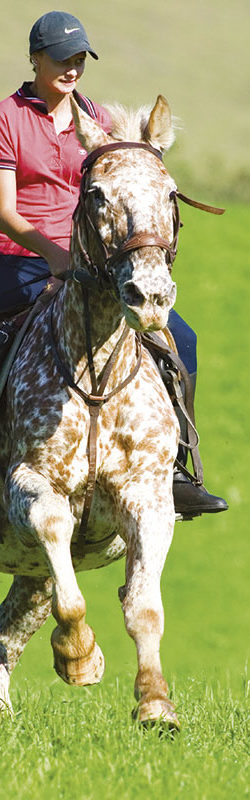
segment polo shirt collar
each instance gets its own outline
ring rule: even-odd
[[[23,98],[25,98],[27,102],[42,113],[44,114],[48,114],[48,110],[46,102],[42,100],[34,95],[31,88],[33,84],[30,82],[24,82],[21,88],[17,90],[17,94]]]
[[[17,91],[18,96],[25,98],[27,102],[31,104],[31,105],[42,113],[48,115],[48,110],[47,103],[43,100],[35,96],[31,90],[32,84],[31,82],[24,82],[21,87]],[[77,91],[73,89],[73,95],[78,104],[80,105],[80,97]]]

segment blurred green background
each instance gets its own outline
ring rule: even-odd
[[[168,167],[182,191],[208,202],[224,202],[228,208],[225,217],[217,218],[186,207],[180,208],[184,223],[174,273],[178,286],[177,309],[199,334],[199,375],[196,409],[207,488],[211,491],[226,496],[231,510],[220,515],[205,516],[190,523],[178,523],[162,581],[163,596],[166,613],[166,628],[162,648],[164,671],[169,676],[214,675],[238,688],[249,653],[249,466],[248,449],[249,421],[248,398],[249,375],[249,231],[250,172],[249,153],[249,88],[250,66],[249,32],[250,12],[249,0],[156,0],[152,3],[147,0],[94,0],[88,3],[60,3],[60,9],[69,11],[82,19],[92,44],[101,57],[98,63],[88,58],[82,91],[99,102],[113,100],[134,106],[154,102],[159,91],[168,98],[174,115],[179,118],[176,142],[167,158]],[[120,562],[107,569],[79,576],[79,581],[87,600],[89,622],[94,628],[107,660],[106,682],[129,672],[135,674],[135,648],[126,635],[117,597],[117,586],[124,581],[124,563]],[[32,75],[28,57],[28,33],[34,21],[43,13],[53,9],[53,5],[33,0],[32,4],[10,0],[2,10],[1,75],[1,97],[8,95]],[[53,676],[49,632],[55,624],[51,619],[28,646],[15,674],[12,686],[22,687],[30,677],[38,683],[54,683],[61,697],[73,691]],[[0,590],[2,598],[10,580],[0,575]]]
[[[249,0],[128,0],[93,0],[84,3],[75,1],[70,3],[60,2],[58,7],[80,17],[86,27],[90,40],[100,57],[99,63],[89,57],[82,85],[86,94],[98,101],[117,101],[134,106],[154,101],[158,93],[164,94],[168,99],[181,129],[177,133],[177,141],[169,157],[169,164],[177,179],[186,189],[205,190],[215,199],[221,194],[229,198],[250,199],[250,171],[249,148],[250,113],[249,93],[250,65],[249,31],[250,27],[250,11]],[[33,23],[41,14],[54,9],[53,3],[39,1],[20,3],[16,0],[9,0],[1,10],[2,31],[0,56],[1,78],[1,98],[10,93],[32,74],[28,58],[28,34]]]

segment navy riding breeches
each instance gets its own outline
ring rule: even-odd
[[[50,275],[48,264],[43,258],[37,257],[33,257],[6,255],[0,253],[0,313],[2,317],[13,311],[13,315],[26,306],[32,305],[45,286]],[[196,353],[196,335],[190,327],[179,315],[173,308],[170,312],[168,325],[174,337],[179,354],[190,374],[196,373],[197,368]]]
[[[32,257],[8,255],[0,253],[0,311],[1,317],[11,313],[15,314],[18,310],[30,305],[34,302],[45,286],[51,274],[47,263],[44,258],[36,257]]]
[[[168,326],[175,340],[179,355],[190,375],[197,372],[197,355],[196,353],[197,337],[195,333],[191,328],[179,315],[174,309],[171,309],[168,322]]]

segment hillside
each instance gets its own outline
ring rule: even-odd
[[[99,62],[88,60],[83,86],[86,93],[99,101],[118,101],[131,105],[153,102],[159,91],[168,97],[174,114],[179,117],[181,130],[177,130],[177,141],[169,157],[169,168],[186,191],[198,191],[214,199],[222,197],[246,200],[250,198],[249,132],[250,113],[249,106],[249,72],[250,62],[249,39],[250,7],[248,0],[175,0],[175,2],[140,0],[106,0],[105,4],[99,0],[84,5],[78,0],[70,4],[61,2],[59,7],[70,11],[81,18],[100,57]],[[28,33],[35,19],[46,11],[53,9],[53,5],[36,0],[31,4],[20,4],[15,0],[10,0],[2,12],[2,37],[0,57],[1,73],[1,98],[11,92],[31,74],[28,59]]]

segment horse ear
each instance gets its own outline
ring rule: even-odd
[[[157,149],[163,151],[170,148],[175,138],[171,115],[171,111],[168,103],[165,97],[158,95],[156,102],[152,110],[147,124],[143,134],[143,139],[147,141]]]
[[[71,95],[70,99],[76,134],[80,143],[88,153],[95,149],[110,142],[110,137],[102,129],[97,122],[81,109],[73,96]]]

